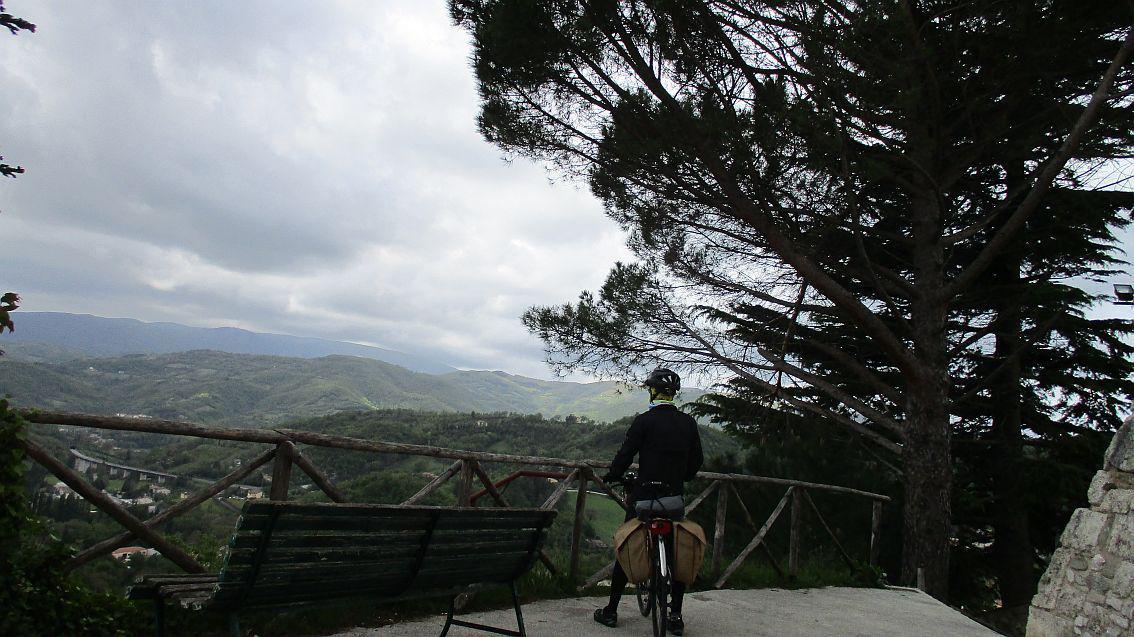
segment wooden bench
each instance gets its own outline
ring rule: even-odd
[[[327,504],[248,500],[244,506],[221,570],[217,575],[142,575],[128,591],[128,598],[155,601],[157,635],[164,634],[164,608],[168,600],[190,609],[212,609],[228,613],[232,635],[239,635],[239,611],[256,609],[287,609],[364,599],[383,601],[445,596],[452,598],[442,637],[455,625],[520,637],[526,636],[514,581],[531,569],[556,512],[542,509],[487,509],[393,505]],[[473,584],[498,584],[510,587],[519,630],[510,630],[453,619],[456,597]]]

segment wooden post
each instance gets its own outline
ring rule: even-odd
[[[630,511],[629,505],[624,501],[622,497],[618,494],[598,476],[593,473],[593,471],[588,470],[588,476],[590,480],[594,481],[595,485],[602,491],[608,495],[613,501],[617,503],[626,511]]]
[[[474,473],[483,485],[485,490],[494,501],[500,506],[509,509],[511,505],[495,485],[487,473],[478,461],[471,461],[472,468]]]
[[[709,486],[689,504],[685,508],[685,515],[688,516],[697,508],[701,505],[706,498],[711,494],[713,490],[725,484],[723,481],[715,480],[710,482]]]
[[[785,507],[792,494],[791,488],[789,488],[779,502],[771,515],[767,520],[753,539],[724,571],[714,585],[715,588],[720,589],[747,558],[758,546],[762,544],[764,538]]]
[[[472,464],[474,460],[465,459],[461,461],[459,478],[456,487],[456,503],[458,507],[469,507],[471,503],[470,500],[472,492],[472,480],[474,474]]]
[[[416,493],[402,503],[404,505],[415,505],[434,492],[454,475],[460,468],[462,461],[457,460],[444,471]]]
[[[17,443],[23,446],[28,456],[48,470],[89,502],[106,513],[117,522],[143,540],[149,543],[163,555],[188,573],[202,573],[206,570],[191,556],[146,526],[107,495],[85,481],[79,474],[56,459],[39,446],[27,440]]]
[[[725,528],[728,498],[728,489],[722,488],[718,488],[718,492],[716,513],[714,533],[712,563],[711,571],[714,575],[719,573],[723,562],[723,553],[725,533]]]
[[[792,487],[792,494],[790,518],[789,549],[789,561],[788,568],[790,577],[795,577],[798,575],[800,566],[800,541],[801,521],[803,501],[803,491],[798,487]]]
[[[872,517],[869,556],[869,564],[872,566],[877,566],[879,561],[880,550],[882,514],[882,501],[875,500],[872,504]]]
[[[273,501],[280,501],[287,500],[292,468],[292,458],[294,446],[290,441],[284,441],[277,444],[275,460],[273,466],[273,473],[269,499]]]
[[[594,573],[581,585],[577,588],[578,592],[595,585],[601,580],[610,578],[612,576],[614,565],[613,561]]]
[[[578,580],[580,561],[580,547],[582,539],[583,524],[585,519],[585,511],[588,481],[590,470],[582,470],[579,476],[571,541],[569,563],[569,581],[574,585]]]
[[[571,484],[579,474],[579,470],[575,469],[559,482],[555,489],[547,498],[540,508],[546,510],[555,509]]]
[[[302,454],[298,448],[292,448],[293,454],[292,458],[296,465],[313,480],[320,489],[335,503],[342,503],[346,502],[346,497],[331,481],[328,477],[313,464],[306,456]]]
[[[812,499],[809,493],[803,490],[799,490],[803,493],[808,504],[823,528],[831,538],[840,554],[852,572],[856,571],[858,567],[842,545],[834,531],[826,521]]]
[[[743,499],[733,483],[727,483],[729,489],[733,494],[749,527],[755,532],[759,532],[759,527],[755,523]],[[773,555],[767,545],[767,542],[763,542],[759,545],[764,554],[780,578],[783,578],[785,574],[778,562]]]

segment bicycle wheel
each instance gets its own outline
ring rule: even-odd
[[[649,616],[652,609],[653,599],[650,588],[648,583],[636,584],[636,596],[639,610],[643,616]]]
[[[650,588],[651,607],[650,612],[654,637],[665,637],[667,628],[667,596],[669,591],[667,570],[662,567],[665,557],[665,549],[664,540],[656,535],[651,545],[651,567]]]
[[[667,607],[668,579],[656,571],[651,578],[650,593],[652,600],[650,612],[654,637],[665,637],[667,629]]]

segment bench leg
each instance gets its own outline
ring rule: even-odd
[[[511,588],[512,598],[517,620],[519,636],[522,637],[526,637],[525,627],[524,626],[521,607],[518,596],[515,580],[511,581]]]
[[[453,622],[453,616],[455,611],[456,601],[458,596],[454,596],[450,602],[446,622],[442,631],[439,637],[446,637],[447,634]]]
[[[439,637],[446,637],[449,630],[452,625],[513,637],[526,637],[525,629],[515,581],[511,581],[510,585],[513,604],[517,620],[518,630],[511,630],[477,623],[454,619],[454,614],[456,610],[456,604],[459,594],[451,599],[445,625]]]
[[[164,599],[160,597],[155,598],[155,633],[157,637],[164,637],[165,607]]]

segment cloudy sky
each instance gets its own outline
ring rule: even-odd
[[[443,0],[328,2],[39,2],[7,0],[8,11],[37,23],[38,33],[0,36],[0,154],[28,169],[24,177],[0,182],[0,291],[20,291],[26,311],[62,311],[350,340],[426,355],[452,365],[549,378],[539,341],[524,331],[517,317],[530,305],[563,302],[599,285],[614,260],[629,258],[621,232],[587,191],[522,158],[507,164],[498,150],[479,138],[474,121],[478,108],[466,34],[450,24]],[[1130,308],[1102,304],[1096,315],[1129,316]]]
[[[600,284],[613,261],[628,257],[621,232],[589,192],[522,158],[510,163],[474,129],[478,106],[467,35],[450,24],[443,0],[363,2],[51,3],[8,0],[7,11],[37,23],[37,33],[0,37],[0,154],[28,169],[20,179],[0,181],[1,288],[22,293],[24,310],[76,312],[350,340],[431,356],[453,365],[548,377],[540,343],[518,323],[521,311],[534,304],[562,303]]]

